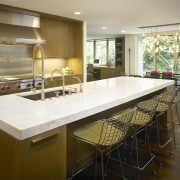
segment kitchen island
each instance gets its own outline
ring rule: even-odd
[[[0,168],[1,177],[5,179],[39,180],[52,179],[66,179],[70,172],[73,160],[73,155],[76,148],[74,143],[70,135],[73,130],[85,123],[111,116],[111,113],[117,110],[131,107],[136,103],[149,98],[158,93],[166,90],[172,87],[175,81],[171,80],[154,79],[130,77],[120,77],[90,82],[83,84],[83,93],[72,93],[72,95],[61,96],[58,98],[45,99],[44,101],[33,101],[20,96],[31,94],[33,92],[27,92],[23,93],[0,96],[0,140],[2,148],[0,148],[1,163]],[[79,92],[79,83],[65,88],[77,88]],[[56,90],[60,89],[56,87],[45,90],[47,91]]]

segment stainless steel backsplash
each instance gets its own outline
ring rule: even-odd
[[[32,73],[32,61],[33,47],[28,45],[0,45],[0,76],[17,75],[27,74]]]

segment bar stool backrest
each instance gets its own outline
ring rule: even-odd
[[[134,114],[135,118],[134,118],[136,122],[131,121],[133,122],[131,123],[139,123],[137,124],[142,125],[146,124],[151,121],[154,116],[154,115],[156,111],[157,105],[158,107],[158,102],[154,99],[150,99],[145,101],[144,101],[137,104],[134,106],[137,108],[135,113]]]
[[[177,86],[175,89],[175,97],[173,103],[177,103],[180,102],[180,90]]]
[[[175,89],[170,91],[162,93],[161,94],[154,97],[154,99],[158,101],[157,111],[166,111],[170,108],[173,103],[176,93],[176,90]]]
[[[123,140],[126,135],[128,129],[130,125],[134,111],[135,110],[133,110],[129,112],[121,115],[117,117],[106,119],[103,121],[103,125],[101,130],[101,134],[98,145],[108,146],[111,145],[118,143]]]

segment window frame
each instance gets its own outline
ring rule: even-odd
[[[96,42],[101,41],[106,41],[106,54],[105,63],[101,63],[101,60],[100,60],[98,65],[101,66],[106,66],[109,61],[110,61],[109,58],[110,56],[109,55],[111,54],[109,48],[110,50],[109,43],[110,41],[114,41],[114,53],[113,51],[114,55],[114,59],[112,60],[111,61],[112,65],[115,66],[115,38],[107,38],[103,39],[95,39],[87,40],[87,44],[89,42],[93,42],[93,47],[94,45],[93,50],[94,48],[93,53],[93,59],[91,60],[88,59],[88,51],[87,54],[87,63],[91,63],[94,64],[94,59],[99,59],[97,56],[97,49],[96,45],[97,46]]]

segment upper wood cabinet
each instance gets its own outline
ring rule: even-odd
[[[65,22],[61,21],[56,21],[55,32],[56,30],[55,35],[54,41],[55,47],[55,56],[60,57],[64,57],[65,53],[65,33],[66,35],[65,30]]]
[[[74,47],[75,41],[74,43],[75,35],[75,27],[74,23],[68,22],[66,22],[65,25],[65,57],[74,57],[75,51],[75,45]]]
[[[44,55],[47,59],[47,57],[51,57],[53,54],[53,45],[52,47],[54,40],[53,42],[54,36],[54,27],[55,21],[47,18],[41,18],[40,24],[41,30],[43,34],[44,35],[46,40],[46,44],[44,46],[43,44],[44,51]]]
[[[74,23],[68,22],[62,20],[58,20],[42,17],[41,20],[41,26],[40,24],[41,30],[46,39],[46,43],[47,44],[43,45],[44,49],[45,58],[56,57],[60,58],[69,57],[73,57],[74,55],[74,31]]]

